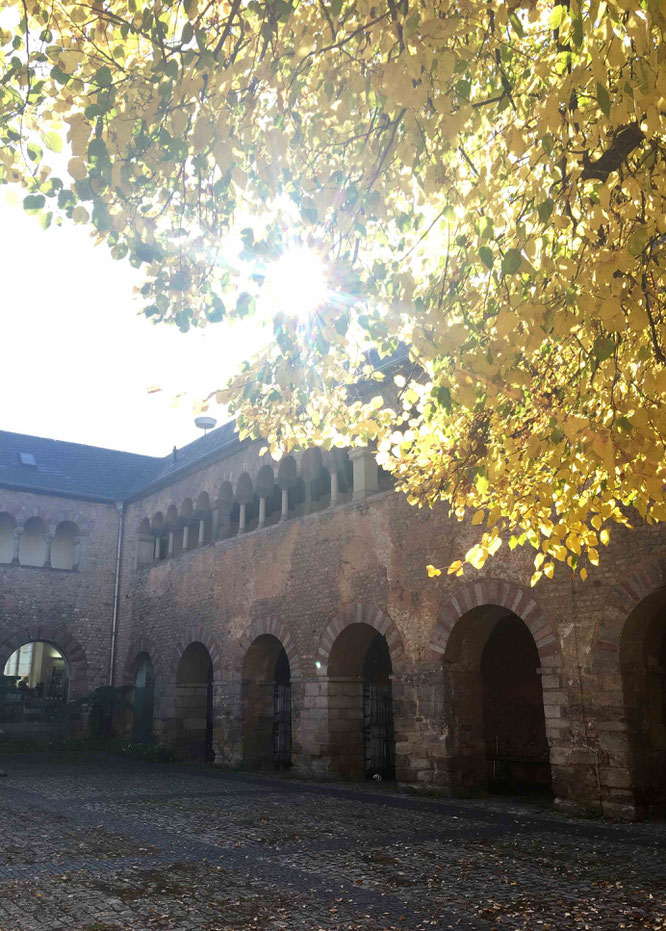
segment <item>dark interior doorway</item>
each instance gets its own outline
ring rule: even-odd
[[[636,802],[651,815],[666,816],[666,590],[660,590],[642,601],[631,614],[624,628],[620,644],[620,658],[625,708],[631,756],[631,777]]]
[[[177,672],[176,701],[176,742],[178,751],[186,760],[214,761],[213,740],[213,669],[210,655],[206,647],[200,641],[188,645],[181,658]]]
[[[443,662],[445,702],[443,713],[449,732],[449,776],[452,786],[463,789],[521,793],[529,792],[549,793],[551,789],[551,772],[545,724],[539,655],[532,635],[525,623],[515,614],[500,606],[483,605],[464,614],[451,632]]]
[[[244,659],[242,678],[242,730],[244,763],[253,768],[289,768],[291,764],[291,685],[289,660],[282,644],[275,636],[266,634],[259,637],[252,643]]]
[[[329,746],[332,768],[340,775],[348,779],[370,778],[380,776],[384,779],[395,779],[395,739],[392,688],[391,683],[392,667],[389,648],[385,637],[369,624],[355,623],[345,628],[333,644],[328,663],[328,688]]]

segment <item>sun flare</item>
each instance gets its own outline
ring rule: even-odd
[[[268,271],[265,284],[267,304],[273,312],[279,311],[305,320],[326,301],[328,293],[325,267],[319,255],[314,251],[306,247],[293,247],[284,253]]]

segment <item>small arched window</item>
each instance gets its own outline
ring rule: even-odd
[[[155,561],[165,559],[167,554],[167,534],[165,521],[162,512],[158,511],[154,516],[152,520],[152,530],[155,540],[155,544],[154,557]]]
[[[71,570],[79,567],[80,557],[80,539],[78,526],[70,521],[64,521],[57,525],[51,548],[51,568]]]
[[[16,526],[14,518],[9,513],[0,513],[0,563],[9,564],[13,561],[14,553],[15,527]]]
[[[209,496],[207,492],[202,492],[198,497],[196,501],[195,516],[198,520],[197,535],[197,541],[198,545],[204,545],[210,543],[212,538],[212,514]]]
[[[47,528],[45,523],[40,517],[31,517],[25,523],[20,536],[19,553],[19,563],[23,566],[43,566],[46,558],[46,538]]]
[[[149,565],[153,563],[155,546],[151,528],[151,523],[148,517],[142,519],[139,525],[137,548],[137,565]]]

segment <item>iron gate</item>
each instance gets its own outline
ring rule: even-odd
[[[288,768],[291,764],[291,689],[290,684],[276,684],[274,694],[273,742],[274,756],[274,763],[276,767]]]
[[[363,688],[363,727],[365,771],[368,778],[377,775],[390,779],[395,778],[395,749],[391,683],[383,683],[365,682]]]

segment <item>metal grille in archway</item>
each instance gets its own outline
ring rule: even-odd
[[[371,682],[365,681],[363,687],[363,721],[364,759],[366,776],[371,777],[378,775],[390,779],[395,778],[395,746],[391,683]]]
[[[274,762],[277,767],[288,768],[291,764],[291,687],[289,683],[284,684],[276,683],[274,693],[274,711],[273,728]]]

